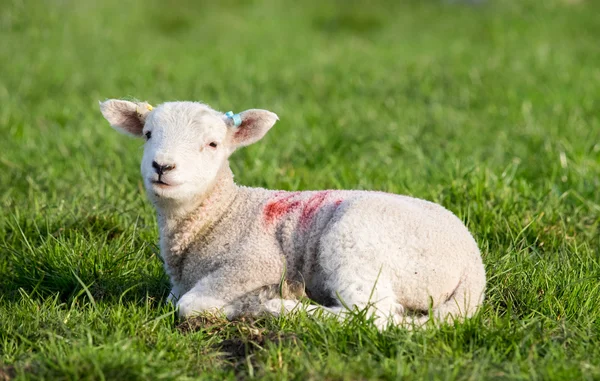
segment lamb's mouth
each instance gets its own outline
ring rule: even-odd
[[[160,179],[158,180],[152,180],[152,184],[160,188],[164,188],[171,187],[172,185],[163,181]]]

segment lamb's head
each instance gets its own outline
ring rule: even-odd
[[[215,182],[219,172],[228,162],[228,158],[235,149],[255,142],[262,138],[278,119],[277,114],[264,110],[252,109],[239,113],[232,117],[212,109],[208,106],[197,102],[172,102],[164,103],[154,108],[147,103],[118,100],[108,100],[99,104],[103,115],[115,129],[134,136],[146,138],[141,166],[141,171],[146,189],[151,200],[156,203],[182,203],[201,197],[207,193]]]

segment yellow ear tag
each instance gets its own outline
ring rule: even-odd
[[[152,111],[154,107],[149,104],[147,104],[146,107],[148,111]],[[140,116],[142,116],[143,115],[139,108],[140,107],[136,108],[136,113]]]

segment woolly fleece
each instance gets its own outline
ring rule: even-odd
[[[245,314],[287,313],[302,307],[311,312],[322,311],[343,317],[348,308],[366,308],[374,315],[377,326],[383,327],[390,323],[409,326],[422,324],[434,316],[438,322],[451,318],[460,319],[472,315],[483,302],[486,279],[481,257],[476,243],[461,220],[440,205],[410,197],[379,192],[334,190],[297,192],[276,191],[235,185],[227,158],[236,148],[260,140],[279,118],[267,110],[249,110],[241,113],[242,123],[237,129],[225,115],[201,103],[189,102],[164,103],[151,111],[146,104],[117,100],[109,100],[100,104],[103,115],[117,129],[132,135],[151,137],[146,144],[141,167],[149,198],[156,205],[159,222],[161,255],[172,284],[171,299],[176,305],[180,316],[187,317],[207,311],[221,311],[231,318]],[[305,295],[318,305],[306,306],[299,302]],[[170,170],[158,174],[157,162]]]

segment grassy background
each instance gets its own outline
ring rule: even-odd
[[[244,378],[283,379],[600,379],[600,233],[600,3],[590,0],[499,0],[476,4],[431,0],[415,1],[233,1],[64,1],[5,0],[0,9],[0,379],[227,379]],[[462,217],[480,244],[489,280],[486,305],[474,319],[455,326],[411,332],[393,328],[381,334],[359,314],[345,324],[306,317],[230,322],[211,320],[180,323],[164,301],[169,287],[158,257],[157,228],[152,208],[145,200],[138,171],[142,142],[114,133],[100,115],[97,100],[130,96],[158,103],[169,100],[201,100],[222,111],[261,107],[279,113],[281,120],[262,142],[234,154],[231,163],[240,184],[287,189],[359,188],[402,193],[439,202]]]

